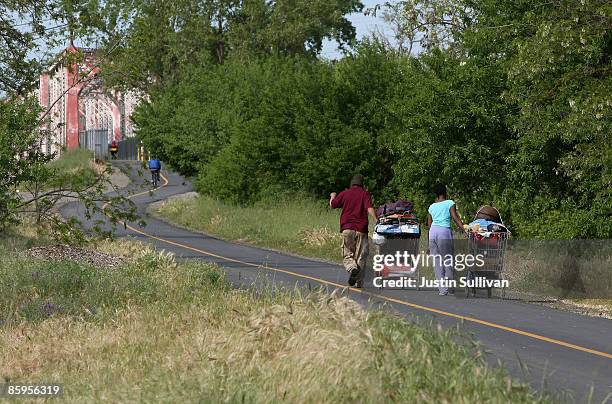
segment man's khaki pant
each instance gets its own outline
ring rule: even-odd
[[[343,264],[345,268],[349,273],[356,268],[359,270],[358,282],[362,284],[365,274],[365,270],[368,253],[368,237],[367,233],[363,233],[352,230],[342,230],[343,241],[342,244]]]

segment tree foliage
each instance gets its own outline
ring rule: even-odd
[[[126,2],[122,0],[104,2],[98,25],[98,36],[101,32],[106,47],[118,47],[104,70],[107,82],[114,87],[136,89],[147,92],[176,83],[185,67],[203,62],[223,64],[231,54],[245,62],[254,57],[282,55],[313,57],[320,53],[324,39],[336,40],[343,47],[353,42],[355,38],[355,29],[346,17],[347,13],[361,10],[363,6],[359,0],[217,0],[199,1],[191,0]]]
[[[344,32],[349,36],[336,36],[342,43],[350,43],[350,29],[344,28],[343,15],[359,5],[349,2],[308,3],[288,2],[244,2],[232,9],[222,41],[227,45],[223,64],[208,50],[194,49],[193,63],[182,64],[174,80],[165,81],[163,87],[149,88],[150,99],[135,115],[141,138],[158,155],[185,174],[197,176],[200,191],[234,202],[251,203],[283,193],[304,193],[322,197],[344,185],[354,171],[364,173],[377,202],[399,197],[414,198],[422,215],[431,201],[431,185],[439,181],[447,183],[467,219],[479,205],[491,202],[498,206],[517,236],[545,238],[612,237],[610,111],[612,106],[610,4],[603,0],[534,2],[526,0],[409,0],[389,4],[384,15],[398,27],[396,41],[381,41],[380,36],[364,41],[337,63],[314,59],[319,47],[316,39]]]
[[[509,89],[504,95],[507,100],[518,107],[517,114],[512,117],[512,126],[517,135],[516,146],[518,151],[511,160],[511,179],[517,186],[516,199],[520,204],[535,207],[518,220],[535,233],[535,227],[545,227],[549,236],[562,233],[577,237],[609,237],[612,233],[612,103],[612,33],[611,29],[612,7],[608,1],[587,0],[579,2],[555,2],[552,7],[544,7],[523,17],[520,23],[532,27],[530,34],[514,40],[515,53],[511,59],[508,74]],[[536,225],[531,227],[527,221]]]

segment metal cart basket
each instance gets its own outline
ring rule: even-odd
[[[391,215],[386,217],[381,217],[375,228],[375,233],[384,239],[380,243],[376,243],[377,249],[377,254],[386,255],[395,255],[398,251],[403,254],[405,252],[412,257],[416,256],[419,252],[420,234],[420,224],[415,215],[411,213]],[[391,278],[409,277],[418,279],[419,276],[418,267],[412,264],[407,267],[395,266],[385,266],[376,276],[381,276],[386,279]]]
[[[470,254],[475,257],[481,256],[482,261],[482,265],[476,265],[472,266],[467,269],[467,279],[473,281],[478,285],[478,278],[487,280],[496,279],[503,280],[503,275],[504,257],[510,232],[490,232],[483,234],[471,231],[468,231],[468,244]],[[473,286],[465,285],[465,297],[469,297],[470,293],[475,297],[477,289],[486,289],[488,298],[492,296],[492,286]],[[505,297],[505,287],[502,291],[502,297]]]

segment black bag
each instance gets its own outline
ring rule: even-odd
[[[413,208],[413,204],[411,201],[403,200],[397,200],[399,201],[383,204],[377,209],[376,213],[378,217],[394,214],[401,214],[408,213],[412,212]]]

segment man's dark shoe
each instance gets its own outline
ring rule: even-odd
[[[349,286],[354,287],[357,282],[359,273],[359,269],[357,268],[355,268],[350,271],[350,275],[348,281]]]

